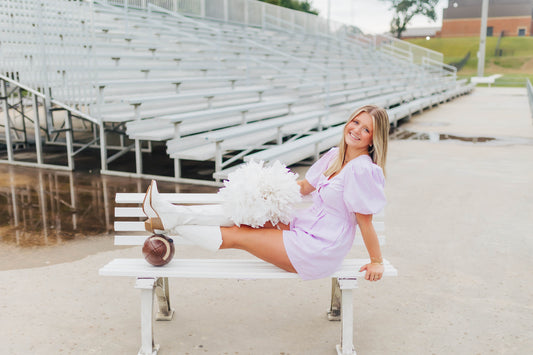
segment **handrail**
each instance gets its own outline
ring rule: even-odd
[[[20,83],[5,76],[1,74],[0,75],[0,79],[6,81],[15,85],[31,93],[44,99],[47,97],[43,94]]]
[[[528,77],[526,80],[526,86],[529,99],[529,104],[532,118],[533,120],[533,87]]]
[[[51,102],[51,103],[60,107],[72,113],[76,116],[83,119],[87,120],[93,123],[98,125],[101,124],[100,120],[80,111],[65,104],[54,99],[53,99],[49,101]]]
[[[448,70],[450,73],[451,71],[452,76],[456,76],[457,70],[458,69],[454,66],[443,63],[427,57],[424,57],[423,59],[423,63],[421,64],[428,65],[432,65],[437,66],[445,70]]]
[[[412,63],[413,61],[413,53],[402,48],[395,47],[389,44],[385,44],[380,47],[380,50],[390,55],[403,60],[406,60]]]
[[[100,122],[99,120],[84,113],[61,102],[51,98],[50,103],[51,103],[73,113],[77,116],[84,119],[93,122],[91,123],[99,124]],[[9,78],[1,74],[0,75],[0,79],[10,83],[17,86],[22,89],[34,95],[46,100],[48,97],[40,92],[33,89],[27,86]]]
[[[409,52],[413,54],[413,62],[417,64],[421,63],[422,60],[418,61],[416,57],[426,58],[430,58],[438,62],[443,62],[443,54],[439,52],[416,45],[408,42],[397,39],[391,36],[379,34],[374,36],[376,48],[380,48],[380,43],[382,43],[381,46],[388,45],[398,50],[402,47],[402,51]],[[421,53],[415,57],[415,52]]]

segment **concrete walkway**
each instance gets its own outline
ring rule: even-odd
[[[472,143],[455,139],[391,141],[388,160],[387,193],[389,203],[386,208],[387,240],[383,253],[399,270],[401,276],[376,283],[361,282],[355,296],[355,343],[358,354],[526,354],[533,349],[533,281],[531,257],[533,253],[533,128],[524,89],[477,88],[473,93],[414,117],[401,130],[468,137],[494,137],[500,139],[485,143]],[[173,321],[155,323],[156,341],[161,344],[160,354],[335,354],[334,345],[339,342],[340,324],[326,321],[330,283],[326,279],[308,282],[285,280],[275,281],[187,280],[171,282],[171,301],[177,312]],[[98,253],[77,261],[38,268],[2,271],[0,275],[0,354],[135,354],[139,346],[139,293],[133,289],[134,279],[98,277],[97,269],[114,257],[140,257],[140,247]],[[215,256],[192,247],[179,247],[176,257],[211,257]],[[250,257],[238,251],[218,252],[217,257]],[[352,256],[364,255],[365,250],[354,248]]]

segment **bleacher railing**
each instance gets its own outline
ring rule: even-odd
[[[74,170],[74,157],[82,151],[91,146],[95,147],[100,140],[95,136],[76,143],[74,133],[76,129],[73,123],[75,119],[84,121],[84,127],[87,123],[91,126],[89,130],[83,129],[84,132],[96,131],[99,122],[95,119],[74,108],[57,101],[31,88],[0,74],[0,106],[2,115],[0,122],[4,129],[0,131],[0,142],[5,144],[5,155],[0,160],[13,165],[17,165],[70,170]],[[44,158],[42,147],[44,143],[51,145],[66,146],[65,159],[66,165],[47,164]],[[30,161],[24,153],[31,150],[35,150],[35,161]],[[17,148],[22,148],[22,155],[19,159],[16,153]],[[33,131],[33,137],[28,136],[29,131]]]
[[[533,120],[533,87],[530,80],[528,79],[526,79],[526,86],[528,95],[530,110],[532,118]]]
[[[404,60],[417,64],[424,64],[424,60],[429,60],[433,63],[443,63],[443,54],[385,35],[376,35],[362,36],[356,27],[326,19],[315,15],[278,6],[255,0],[97,0],[103,3],[122,6],[128,8],[147,9],[150,4],[178,13],[193,17],[268,29],[280,29],[293,32],[302,32],[308,34],[322,36],[329,36],[339,39],[349,38],[358,40],[359,44],[366,44]]]
[[[269,22],[279,27],[287,29],[300,28],[304,29],[308,33],[313,33],[317,34],[328,33],[327,21],[315,15],[289,9],[254,0],[101,0],[100,2],[132,8],[145,9],[150,4],[189,16],[251,26],[266,28]],[[333,24],[330,28],[343,27],[337,24]]]
[[[390,53],[395,56],[409,61],[415,64],[424,64],[424,61],[430,61],[433,63],[443,63],[443,54],[435,51],[412,44],[406,41],[403,41],[387,35],[375,35],[373,39],[373,46],[377,49]]]

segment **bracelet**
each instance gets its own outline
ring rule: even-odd
[[[370,260],[371,260],[371,264],[378,264],[383,265],[383,261],[382,257],[376,258],[371,257]]]

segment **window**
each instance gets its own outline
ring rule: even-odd
[[[487,27],[487,31],[486,35],[489,37],[492,37],[493,35],[493,27],[491,26],[489,27]]]
[[[526,29],[524,28],[519,28],[518,31],[518,36],[525,36],[526,34]]]

